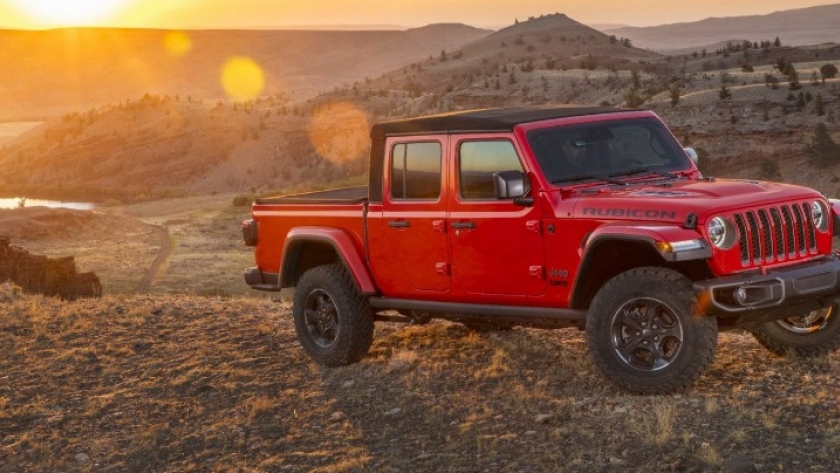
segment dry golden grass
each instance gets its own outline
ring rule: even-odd
[[[14,301],[20,297],[22,293],[20,287],[10,283],[6,282],[1,284],[0,285],[0,303],[10,303]]]
[[[700,447],[697,453],[697,458],[703,463],[717,467],[721,466],[724,460],[722,456],[719,452],[714,446],[709,443],[703,443]]]
[[[577,330],[543,331],[518,329],[479,334],[458,324],[435,322],[420,327],[378,323],[372,351],[360,364],[327,370],[310,362],[296,342],[288,301],[276,303],[264,298],[234,296],[249,291],[241,279],[241,269],[252,264],[250,252],[239,241],[239,222],[249,210],[229,207],[230,198],[180,199],[106,209],[93,230],[62,242],[46,239],[32,244],[59,254],[76,253],[82,270],[102,268],[106,291],[130,292],[159,249],[149,225],[165,225],[175,243],[172,255],[152,286],[153,295],[118,296],[64,303],[54,299],[23,295],[10,285],[0,287],[0,471],[54,471],[100,469],[108,471],[270,471],[423,470],[458,471],[634,471],[715,470],[736,452],[747,451],[754,462],[784,469],[840,469],[835,451],[840,441],[840,364],[836,355],[810,360],[772,357],[743,332],[723,333],[716,361],[694,389],[682,396],[631,397],[604,381],[589,360],[583,335]],[[136,268],[130,278],[108,265]],[[99,238],[95,245],[87,240],[95,233]]]
[[[147,295],[66,302],[35,296],[21,296],[0,305],[5,316],[0,319],[0,372],[7,382],[0,383],[0,471],[57,471],[99,469],[110,471],[275,471],[418,470],[461,471],[714,471],[736,452],[747,452],[750,459],[771,469],[836,471],[840,462],[834,452],[840,442],[839,369],[835,354],[815,365],[769,355],[750,338],[740,333],[722,334],[721,350],[710,370],[690,392],[675,396],[630,396],[607,383],[589,362],[582,334],[577,330],[543,331],[519,329],[479,335],[455,323],[435,322],[421,327],[378,323],[372,353],[356,365],[331,369],[312,364],[296,341],[288,305],[259,299],[161,295]]]
[[[657,404],[654,408],[654,412],[656,416],[656,428],[655,443],[658,445],[663,445],[672,438],[677,413],[676,408],[673,404]]]

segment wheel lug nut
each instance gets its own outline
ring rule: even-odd
[[[659,328],[655,325],[652,326],[652,327],[654,330]]]
[[[641,336],[642,334],[642,333],[637,331],[636,334],[636,336]]]

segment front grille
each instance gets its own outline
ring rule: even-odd
[[[762,208],[733,213],[733,218],[738,234],[738,241],[741,260],[744,267],[759,266],[768,263],[800,259],[817,252],[817,238],[816,229],[810,216],[810,203],[796,203]]]

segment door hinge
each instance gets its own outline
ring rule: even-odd
[[[432,223],[434,229],[439,232],[445,234],[446,232],[446,221],[444,220],[434,220]]]
[[[526,227],[528,230],[537,234],[541,234],[541,221],[539,220],[531,220],[526,222]]]
[[[435,266],[436,268],[436,272],[441,275],[446,276],[450,275],[449,274],[449,264],[445,262],[438,262]]]

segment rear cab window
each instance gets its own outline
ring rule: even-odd
[[[432,142],[419,142],[397,143],[391,148],[391,156],[389,173],[390,179],[390,196],[392,200],[437,200],[441,197],[442,181],[442,146],[438,141]]]

